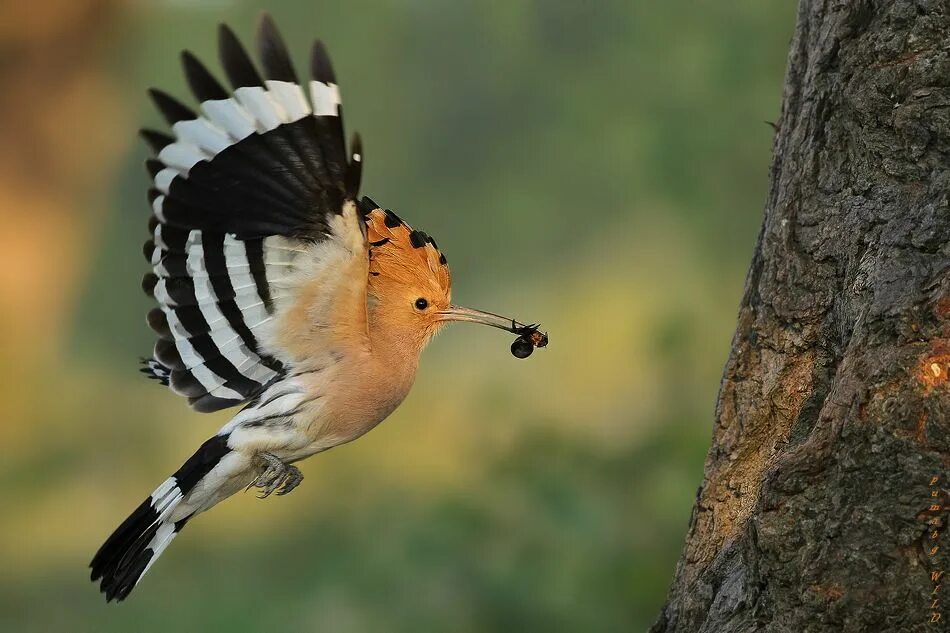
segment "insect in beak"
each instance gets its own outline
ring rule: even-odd
[[[458,306],[451,306],[447,309],[438,313],[442,321],[457,321],[477,323],[501,329],[518,335],[511,347],[512,354],[519,358],[528,358],[535,348],[545,347],[548,343],[548,335],[539,331],[539,324],[523,324],[513,319],[492,313]]]

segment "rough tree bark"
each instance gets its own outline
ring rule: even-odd
[[[950,3],[946,0],[802,0],[790,54],[763,224],[740,307],[737,330],[721,384],[712,443],[681,558],[665,607],[651,631],[658,633],[778,631],[950,631],[950,533],[946,533],[950,466],[950,115]],[[947,570],[947,582],[934,581],[934,571]]]

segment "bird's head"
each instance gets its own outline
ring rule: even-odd
[[[440,313],[451,308],[451,278],[445,257],[440,253],[434,240],[423,232],[413,230],[391,211],[377,208],[365,216],[370,247],[370,271],[369,298],[387,327],[399,332],[417,346],[424,346],[441,328],[444,323]]]
[[[502,329],[517,334],[527,342],[528,347],[544,346],[547,341],[546,335],[536,334],[537,328],[500,315],[451,305],[451,277],[445,256],[440,252],[435,241],[424,232],[413,230],[391,211],[381,209],[372,204],[373,210],[365,215],[370,246],[370,301],[375,303],[384,315],[386,326],[402,333],[421,349],[444,325],[452,321],[474,322]]]

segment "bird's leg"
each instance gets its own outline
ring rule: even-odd
[[[276,491],[278,496],[285,495],[297,487],[303,479],[303,474],[297,467],[283,462],[273,454],[265,452],[259,452],[253,457],[252,465],[261,472],[256,479],[249,484],[247,488],[256,487],[262,489],[257,498],[266,498]]]

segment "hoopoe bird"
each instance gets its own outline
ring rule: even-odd
[[[547,344],[547,335],[532,326],[499,315],[456,306],[450,303],[451,278],[445,257],[428,234],[413,229],[391,211],[358,194],[363,157],[359,136],[354,136],[347,153],[338,86],[324,47],[318,40],[311,50],[311,81],[301,84],[271,17],[264,15],[257,31],[261,73],[232,31],[222,24],[219,31],[219,58],[232,89],[227,91],[193,55],[186,51],[181,56],[187,81],[199,104],[200,114],[159,90],[150,93],[174,134],[142,130],[156,156],[146,162],[152,177],[150,232],[144,251],[151,266],[142,287],[158,303],[146,319],[159,338],[142,371],[185,398],[194,410],[205,413],[242,405],[241,410],[135,509],[98,550],[89,566],[107,601],[124,600],[190,519],[239,491],[256,487],[261,498],[289,493],[304,479],[295,462],[361,437],[392,413],[409,393],[424,346],[449,321],[466,321],[492,326],[518,335],[510,351],[521,359]]]

